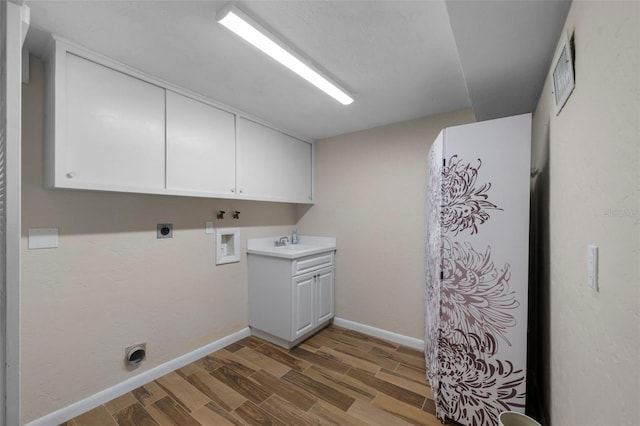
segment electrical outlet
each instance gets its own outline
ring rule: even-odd
[[[594,245],[587,245],[587,282],[589,286],[596,291],[599,291],[598,282],[598,247]]]
[[[172,238],[173,234],[172,233],[172,224],[158,224],[157,227],[157,237],[158,239],[165,238]]]
[[[212,221],[207,221],[205,224],[205,233],[208,234],[213,234],[214,232],[214,226]]]

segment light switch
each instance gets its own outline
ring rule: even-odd
[[[587,281],[589,286],[596,291],[599,291],[598,284],[598,247],[594,245],[587,245]]]
[[[29,228],[28,249],[33,249],[56,248],[59,246],[59,228]]]

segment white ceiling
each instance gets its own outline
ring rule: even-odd
[[[31,25],[26,44],[33,53],[42,56],[48,34],[52,33],[162,79],[256,116],[294,135],[312,140],[472,106],[479,120],[533,111],[569,7],[569,2],[548,0],[476,1],[431,0],[427,1],[261,1],[237,2],[238,6],[313,62],[354,95],[355,103],[343,106],[270,59],[217,23],[214,15],[228,2],[175,0],[171,1],[26,0],[31,10]]]

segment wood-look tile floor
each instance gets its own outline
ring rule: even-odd
[[[64,426],[106,425],[175,425],[179,426],[202,425],[417,425],[440,426],[441,422],[436,418],[432,392],[425,377],[425,361],[421,351],[331,325],[289,352],[256,337],[246,338],[105,404],[67,422]]]

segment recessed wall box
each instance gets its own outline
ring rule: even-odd
[[[216,231],[216,265],[236,262],[240,262],[240,233],[239,228],[218,228]]]
[[[172,233],[173,227],[172,229],[172,224],[158,224],[157,227],[157,237],[158,239],[167,238],[172,238],[173,234]]]

